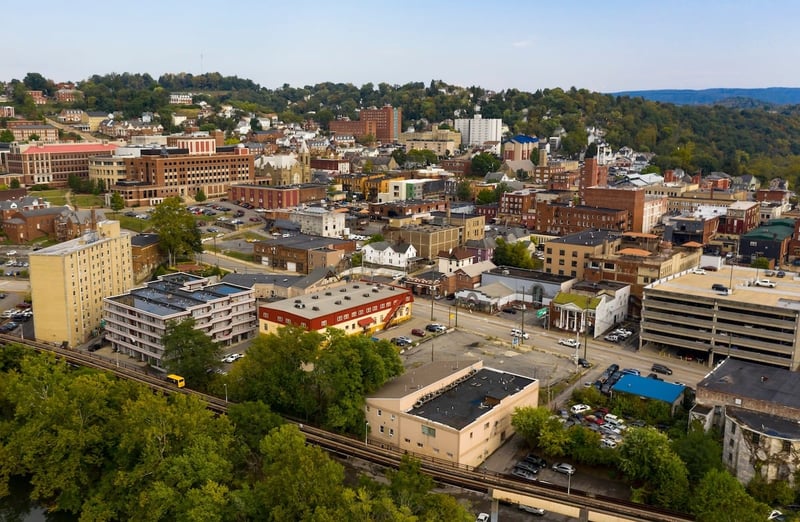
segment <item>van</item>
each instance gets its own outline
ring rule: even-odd
[[[608,423],[615,424],[619,424],[623,421],[617,416],[609,413],[604,416],[604,421]]]

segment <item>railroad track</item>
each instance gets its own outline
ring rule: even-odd
[[[421,461],[421,470],[437,481],[443,483],[504,498],[503,491],[515,496],[529,496],[533,505],[539,499],[551,504],[588,512],[587,520],[593,520],[592,513],[605,520],[609,520],[609,515],[616,516],[621,520],[637,520],[659,522],[687,522],[695,519],[689,515],[570,488],[566,488],[558,485],[524,481],[492,471],[465,467],[419,455],[412,455]],[[180,393],[193,396],[206,403],[209,409],[220,414],[227,414],[228,403],[222,399],[185,388],[178,388],[159,377],[131,367],[118,366],[113,362],[88,353],[80,352],[41,342],[23,339],[5,334],[0,334],[0,345],[19,344],[44,353],[51,353],[71,364],[111,372],[119,377],[140,383],[164,394]],[[298,426],[309,442],[341,457],[358,459],[385,467],[397,468],[405,453],[397,449],[368,444],[361,440],[330,432],[293,420],[286,420]]]

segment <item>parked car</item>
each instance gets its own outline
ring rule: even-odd
[[[583,358],[578,358],[578,365],[584,368],[588,368],[591,367],[591,364],[587,359]]]
[[[242,354],[237,353],[233,353],[226,356],[221,359],[221,362],[226,363],[232,363],[245,356]]]
[[[573,475],[575,473],[575,469],[573,465],[566,463],[556,463],[552,466],[552,470],[561,473],[569,475]]]
[[[536,480],[536,474],[526,469],[516,466],[511,471],[512,475],[528,480],[532,481]]]
[[[518,313],[517,312],[514,308],[505,308],[501,310],[505,313],[514,314]]]
[[[396,337],[391,339],[391,342],[397,346],[403,347],[412,344],[412,340],[410,338],[403,336],[399,336],[401,337]]]
[[[445,332],[447,329],[444,325],[436,323],[432,323],[427,325],[426,328],[427,331],[437,333]]]
[[[639,376],[641,372],[637,369],[629,368],[627,368],[620,371],[624,374]]]
[[[250,217],[249,220],[251,222],[257,222],[261,221],[261,219],[257,217]]]
[[[604,336],[604,340],[609,341],[607,342],[617,343],[620,341],[620,337],[616,335],[612,334],[611,334]]]
[[[600,443],[601,447],[606,448],[610,448],[612,449],[617,447],[617,442],[612,439],[608,438],[601,438]]]
[[[705,269],[701,268],[697,267],[699,268],[694,268],[691,272],[694,274],[701,275],[705,275],[706,273]]]
[[[539,468],[543,468],[547,467],[547,461],[540,457],[533,454],[528,454],[523,460]]]
[[[416,336],[423,337],[427,334],[426,333],[423,329],[416,328],[411,330],[411,334]]]
[[[516,468],[520,468],[534,474],[538,473],[539,469],[540,468],[532,464],[525,460],[520,460],[515,466]]]
[[[780,270],[776,273],[776,277],[781,278],[785,277],[786,275],[785,271],[781,270]]]
[[[489,522],[490,520],[490,515],[486,513],[481,513],[476,517],[476,522]]]
[[[544,516],[546,512],[543,508],[541,508],[519,504],[519,509],[537,516]]]
[[[579,347],[580,343],[577,340],[569,338],[562,338],[558,340],[559,344],[574,348]]]
[[[591,410],[590,406],[589,406],[585,404],[574,404],[570,409],[571,413],[574,414],[580,414],[585,412]]]

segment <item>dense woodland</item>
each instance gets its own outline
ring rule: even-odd
[[[457,117],[472,117],[478,104],[483,118],[502,118],[512,132],[547,137],[564,130],[562,154],[576,156],[586,147],[587,126],[606,130],[605,138],[613,148],[628,146],[636,150],[657,153],[655,164],[661,168],[680,167],[689,172],[724,171],[731,175],[752,174],[762,179],[781,177],[794,182],[800,173],[800,106],[773,106],[759,103],[748,109],[732,108],[719,105],[683,106],[647,101],[642,98],[595,93],[584,89],[543,89],[532,93],[511,89],[495,93],[477,86],[460,87],[433,80],[429,84],[414,82],[403,85],[367,84],[360,87],[348,84],[326,82],[312,86],[294,87],[286,84],[276,89],[267,89],[249,80],[213,74],[166,74],[156,79],[147,74],[124,74],[93,75],[77,84],[86,96],[74,107],[111,112],[119,111],[126,117],[137,117],[144,111],[156,111],[167,128],[172,112],[186,108],[168,105],[169,92],[188,91],[193,93],[195,103],[205,101],[215,107],[227,103],[245,113],[277,113],[284,122],[298,122],[308,119],[316,120],[325,128],[332,119],[344,116],[356,119],[359,108],[389,104],[403,109],[404,127],[424,128],[429,124]],[[54,92],[55,84],[38,73],[29,73],[22,81],[12,80],[6,88],[20,107],[36,112],[24,95],[25,88]],[[228,130],[232,129],[235,121],[213,118],[203,123]]]

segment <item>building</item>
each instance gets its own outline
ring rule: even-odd
[[[113,152],[114,153],[88,157],[88,175],[89,179],[102,184],[103,189],[107,189],[127,179],[127,167],[125,159],[129,157],[134,157],[139,154],[119,154],[117,150]]]
[[[79,238],[31,252],[29,256],[32,299],[36,307],[35,336],[38,341],[61,343],[74,347],[86,342],[100,333],[103,317],[103,298],[127,291],[133,284],[130,235],[122,232],[118,221],[102,221],[97,224],[97,228]]]
[[[458,226],[450,225],[439,226],[435,225],[412,225],[400,228],[388,228],[383,231],[385,239],[394,243],[408,243],[414,246],[419,257],[432,260],[440,251],[448,251],[463,244],[462,238],[464,229]]]
[[[334,120],[329,122],[329,131],[336,134],[352,134],[357,140],[369,135],[383,143],[391,143],[397,141],[401,135],[402,123],[402,109],[387,105],[379,109],[362,109],[359,114],[359,121],[341,120]]]
[[[536,207],[537,195],[537,190],[525,189],[510,192],[506,192],[502,194],[498,203],[496,217],[499,222],[505,224],[511,223],[527,225],[529,222],[532,226],[536,221],[533,212]]]
[[[538,157],[539,142],[538,138],[519,134],[502,142],[502,159],[505,161],[518,161],[531,160]]]
[[[47,184],[56,187],[66,187],[70,176],[75,176],[81,179],[89,179],[89,157],[111,153],[117,148],[115,144],[89,142],[87,143],[53,144],[37,144],[25,147],[13,143],[7,158],[7,166],[10,174],[21,175],[25,185]]]
[[[502,120],[498,118],[483,119],[481,114],[477,114],[471,119],[461,118],[455,119],[454,126],[457,131],[461,133],[461,146],[482,146],[488,142],[500,142],[502,137]]]
[[[263,334],[275,333],[277,329],[286,326],[295,326],[324,333],[327,328],[334,328],[342,331],[346,334],[366,334],[401,323],[411,318],[411,312],[414,299],[409,290],[388,285],[375,285],[364,282],[353,282],[344,286],[299,297],[258,306],[259,332]]]
[[[318,236],[312,236],[301,234],[288,237],[282,237],[267,241],[261,241],[254,243],[254,262],[270,267],[306,275],[316,268],[329,267],[338,267],[345,259],[347,254],[355,251],[355,241]]]
[[[607,281],[602,281],[598,283],[577,282],[567,291],[561,292],[552,299],[549,309],[549,327],[575,333],[578,336],[596,338],[601,336],[612,327],[622,322],[627,318],[628,304],[630,296],[630,286],[622,283]]]
[[[76,238],[93,229],[95,220],[94,211],[85,211],[77,212],[66,206],[60,207],[41,206],[37,208],[23,209],[8,213],[4,211],[4,218],[2,222],[2,230],[10,240],[20,243],[25,243],[41,238],[47,238],[58,241],[65,241]]]
[[[226,197],[232,184],[252,183],[254,179],[254,159],[244,147],[234,146],[212,147],[213,142],[203,141],[203,145],[207,145],[212,148],[207,152],[190,153],[188,148],[143,149],[139,157],[126,158],[126,180],[111,187],[112,191],[120,194],[129,206],[146,206],[155,205],[169,197],[194,197],[201,189],[207,197]]]
[[[11,119],[15,118],[15,108],[12,106],[0,106],[0,118],[6,118]]]
[[[705,361],[710,368],[727,357],[796,370],[800,367],[800,354],[798,350],[798,327],[800,323],[800,302],[795,298],[800,292],[800,282],[792,278],[778,279],[775,288],[753,286],[753,281],[764,274],[755,269],[728,265],[721,270],[702,274],[687,273],[657,281],[645,287],[642,305],[640,346],[649,345],[690,358]]]
[[[650,378],[637,375],[624,374],[611,389],[611,394],[625,394],[640,401],[654,401],[666,403],[669,407],[671,414],[675,414],[678,410],[683,402],[686,386],[677,383],[669,382],[659,379]]]
[[[350,161],[345,159],[323,158],[311,158],[310,163],[311,169],[324,170],[345,174],[349,174],[351,170],[351,166]]]
[[[328,187],[321,184],[308,184],[281,186],[244,184],[240,185],[231,185],[228,200],[252,204],[255,208],[272,209],[283,209],[295,207],[307,203],[318,203],[326,198]]]
[[[458,132],[447,129],[439,129],[438,125],[433,125],[431,131],[413,132],[405,132],[400,135],[399,142],[406,147],[407,152],[414,149],[421,150],[430,150],[436,153],[438,157],[450,157],[454,155],[461,143],[461,136]]]
[[[429,458],[464,466],[478,466],[514,434],[510,418],[517,407],[535,407],[538,403],[539,381],[519,375],[484,367],[481,360],[431,362],[397,377],[366,398],[367,443],[390,446],[421,458]]]
[[[620,233],[611,230],[589,229],[547,241],[544,246],[545,257],[543,264],[544,272],[550,274],[567,275],[573,278],[583,279],[590,257],[599,256],[615,252],[620,244]]]
[[[311,158],[308,148],[303,140],[297,153],[266,155],[261,156],[256,159],[254,164],[256,180],[266,180],[268,185],[277,186],[304,184],[309,184],[312,180]]]
[[[787,261],[789,253],[789,247],[795,227],[795,219],[784,218],[769,221],[766,225],[760,226],[740,236],[738,251],[740,258],[752,261],[758,258],[765,258],[776,265]]]
[[[157,234],[137,234],[131,237],[131,252],[133,276],[135,281],[138,282],[149,279],[155,269],[161,264],[166,261],[166,257],[161,251],[159,247],[159,238]]]
[[[193,101],[191,93],[183,93],[179,92],[177,93],[170,93],[169,98],[169,104],[174,105],[191,105]]]
[[[722,361],[696,386],[696,403],[690,414],[690,421],[699,421],[707,430],[716,425],[723,436],[722,445],[723,449],[722,462],[737,479],[745,485],[758,476],[769,482],[780,480],[793,485],[797,484],[796,473],[800,466],[800,400],[796,391],[800,383],[798,373],[784,369],[730,358]]]
[[[20,125],[10,126],[9,129],[13,135],[15,141],[22,142],[34,141],[44,143],[54,143],[58,141],[58,130],[51,125],[43,124],[33,124],[29,125]]]
[[[385,218],[414,217],[421,217],[425,215],[429,215],[434,212],[447,212],[450,207],[449,201],[441,200],[399,200],[383,203],[370,203],[368,212],[370,217],[374,219]]]
[[[567,235],[593,228],[611,230],[622,232],[630,230],[627,211],[611,208],[603,208],[548,201],[537,201],[534,225],[536,231],[554,235]]]
[[[433,180],[423,179],[394,179],[387,182],[387,191],[378,193],[378,203],[384,203],[410,200],[414,201],[424,199],[425,191],[425,185]]]
[[[618,209],[625,210],[627,215],[628,230],[635,232],[651,233],[659,223],[661,219],[668,211],[668,198],[662,195],[649,194],[645,188],[624,188],[600,186],[587,186],[582,192],[584,204],[591,207]]]
[[[704,217],[690,216],[677,216],[665,218],[664,240],[677,245],[681,245],[692,242],[702,245],[708,245],[718,232],[719,226],[720,216],[708,216]]]
[[[416,250],[411,244],[403,243],[393,245],[385,241],[381,241],[364,245],[362,252],[364,266],[385,266],[404,270],[408,270],[412,262],[417,259]]]
[[[541,311],[542,317],[547,314],[547,308],[556,295],[569,290],[574,282],[574,278],[567,276],[546,273],[536,270],[523,269],[514,267],[502,266],[483,272],[480,285],[485,286],[495,283],[501,283],[507,287],[514,289],[517,295],[516,300],[523,307]]]
[[[163,368],[164,345],[163,338],[171,322],[179,323],[192,317],[196,322],[195,329],[203,332],[214,342],[222,346],[230,346],[253,338],[256,332],[255,300],[253,290],[228,283],[211,283],[208,278],[182,273],[171,273],[125,293],[103,298],[103,318],[105,322],[106,337],[115,351],[135,358],[153,367]]]
[[[343,237],[347,231],[345,224],[345,213],[320,207],[307,207],[288,211],[288,220],[299,225],[301,233],[316,236],[335,238]]]
[[[305,275],[266,274],[252,273],[230,273],[224,276],[222,281],[236,285],[252,288],[256,299],[270,300],[294,298],[345,285],[346,281],[329,268],[322,267],[316,269]]]

